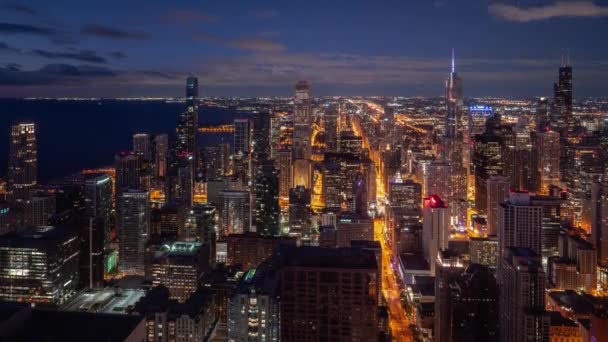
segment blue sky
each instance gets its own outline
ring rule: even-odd
[[[441,95],[444,79],[449,69],[450,50],[455,47],[457,68],[465,82],[465,94],[469,96],[532,96],[549,94],[560,63],[560,54],[569,49],[575,77],[575,96],[605,96],[608,79],[608,45],[604,42],[608,28],[608,1],[496,0],[420,0],[230,1],[112,1],[0,1],[0,97],[27,96],[94,96],[181,95],[186,74],[199,76],[202,95],[290,95],[295,81],[302,78],[312,80],[317,95]]]

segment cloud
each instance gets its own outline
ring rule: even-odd
[[[147,33],[143,32],[128,31],[117,28],[107,26],[92,24],[90,24],[83,27],[81,31],[82,34],[103,38],[119,40],[144,40],[149,38],[151,36]]]
[[[83,50],[75,52],[54,52],[43,50],[38,49],[31,51],[34,55],[42,57],[49,59],[66,59],[79,61],[83,62],[94,63],[106,64],[107,60],[103,57],[98,55],[95,51],[89,50]]]
[[[0,42],[0,51],[10,52],[14,52],[16,53],[20,52],[20,49],[12,46],[4,42]]]
[[[43,36],[53,36],[57,34],[56,30],[44,27],[37,26],[25,24],[18,24],[12,23],[0,22],[0,33],[9,34],[23,34]]]
[[[280,12],[276,10],[268,9],[265,9],[261,10],[253,10],[248,12],[248,15],[260,20],[265,19],[270,19],[278,17],[280,14]]]
[[[217,17],[207,14],[201,12],[196,10],[188,10],[178,9],[172,11],[164,17],[164,20],[170,22],[178,24],[189,24],[198,22],[211,23],[217,21]]]
[[[229,41],[228,41],[226,45],[232,47],[245,50],[254,51],[265,51],[276,52],[285,50],[285,46],[277,42],[262,38],[241,38]]]
[[[500,3],[491,3],[488,8],[490,14],[507,21],[526,22],[549,19],[553,18],[568,17],[572,18],[576,17],[580,18],[587,17],[599,17],[608,16],[608,6],[599,6],[591,1],[582,0],[582,1],[574,0],[576,1],[557,1],[549,5],[540,7],[521,7]]]
[[[19,86],[42,85],[67,84],[83,84],[84,80],[96,78],[106,78],[116,76],[115,72],[106,68],[83,65],[77,66],[66,64],[48,64],[37,70],[23,70],[19,67],[10,67],[0,68],[0,86]]]
[[[195,40],[208,42],[221,45],[232,48],[257,52],[278,52],[286,50],[285,46],[275,41],[263,38],[255,37],[245,37],[232,39],[220,37],[211,33],[201,32],[197,32],[193,37]]]
[[[0,5],[0,8],[10,11],[29,15],[34,16],[40,15],[39,11],[27,5],[16,3],[5,3],[7,4]]]
[[[114,52],[109,52],[108,55],[113,58],[118,59],[123,59],[127,57],[125,53],[118,51],[112,51]]]

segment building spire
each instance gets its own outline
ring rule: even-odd
[[[454,73],[455,71],[455,61],[454,52],[454,48],[452,48],[452,52],[451,67],[451,72]]]

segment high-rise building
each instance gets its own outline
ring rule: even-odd
[[[81,285],[89,287],[99,287],[103,285],[105,267],[104,262],[104,250],[109,247],[110,239],[110,234],[112,206],[112,181],[110,175],[103,173],[93,173],[85,176],[84,183],[84,221],[82,225],[80,234],[81,244],[80,266],[81,278]]]
[[[498,234],[500,263],[505,256],[507,249],[511,247],[528,248],[540,256],[542,252],[542,228],[543,208],[532,204],[530,198],[530,194],[525,192],[519,192],[511,191],[509,194],[509,200],[499,205],[498,217],[499,215]]]
[[[272,160],[260,160],[256,169],[255,196],[255,202],[254,223],[257,232],[267,236],[274,236],[279,234],[279,185],[278,172]]]
[[[278,157],[277,164],[279,175],[279,197],[283,202],[289,198],[289,192],[292,187],[292,166],[291,151],[287,149],[282,149],[277,152]]]
[[[11,205],[16,211],[19,218],[19,224],[27,224],[26,217],[31,205],[31,201],[37,186],[37,150],[36,131],[35,124],[31,123],[21,123],[12,126],[11,131],[9,149],[8,174],[7,185],[7,197]]]
[[[265,260],[272,255],[273,251],[280,245],[289,245],[296,246],[298,240],[294,237],[266,236],[252,232],[240,234],[231,234],[226,237],[227,247],[227,256],[226,265],[237,266],[242,270],[246,271],[253,268],[257,268]]]
[[[530,248],[509,247],[504,250],[499,272],[500,288],[499,306],[500,310],[500,341],[506,342],[519,341],[549,342],[549,317],[545,311],[545,274],[542,267],[540,255]]]
[[[31,207],[31,212],[28,221],[33,225],[39,226],[48,225],[51,218],[56,212],[56,196],[52,193],[38,191],[40,192],[36,192],[32,198]]]
[[[219,217],[219,235],[221,236],[231,234],[245,233],[251,231],[251,201],[249,191],[231,190],[225,190],[219,193],[219,201],[220,203],[218,207]]]
[[[150,214],[149,195],[148,191],[131,189],[119,195],[117,204],[117,209],[116,228],[119,241],[119,268],[121,273],[128,275],[144,275],[145,247],[150,234]]]
[[[168,161],[167,163],[168,156],[168,152],[169,142],[167,134],[159,134],[154,137],[154,153],[156,171],[155,175],[159,180],[164,178],[168,171]]]
[[[312,175],[313,173],[312,168],[312,164],[311,160],[307,159],[298,159],[293,161],[292,182],[292,187],[303,186],[306,188],[311,189],[312,187]]]
[[[264,110],[254,113],[253,124],[253,156],[256,165],[264,160],[270,159],[271,149],[270,133],[271,129],[271,115],[269,111]]]
[[[331,105],[325,110],[324,117],[324,130],[325,142],[327,151],[337,151],[338,145],[338,131],[339,109],[339,105]]]
[[[132,136],[133,144],[133,152],[141,156],[142,156],[143,160],[148,161],[148,162],[152,161],[151,156],[152,151],[151,140],[150,135],[146,133],[137,133]]]
[[[540,179],[540,185],[539,194],[548,195],[550,186],[556,184],[560,181],[560,133],[553,131],[547,130],[543,132],[539,132],[535,135],[539,177]]]
[[[298,159],[310,159],[312,154],[311,147],[312,124],[313,118],[313,113],[311,89],[311,84],[306,81],[299,81],[295,86],[294,113],[294,125],[292,142],[293,142],[292,148],[293,158],[294,161]]]
[[[303,236],[309,236],[311,225],[311,204],[312,194],[311,190],[302,186],[298,186],[289,190],[289,219],[290,233],[299,234]]]
[[[437,195],[443,199],[447,204],[450,201],[452,193],[451,189],[452,185],[451,179],[452,175],[452,169],[450,164],[440,161],[435,161],[423,165],[423,197],[428,197],[432,195]]]
[[[280,322],[281,340],[326,341],[338,340],[343,341],[373,341],[378,339],[378,296],[380,277],[375,252],[369,249],[359,248],[345,248],[294,247],[281,250],[278,256],[280,265]]]
[[[540,97],[538,100],[537,107],[535,115],[535,120],[536,128],[537,132],[542,132],[547,130],[550,126],[551,119],[550,118],[549,102],[548,98],[544,97]]]
[[[373,220],[366,215],[361,215],[351,212],[343,212],[338,218],[336,232],[337,247],[347,247],[351,246],[351,241],[356,240],[360,240],[373,241],[374,237],[374,229]]]
[[[234,134],[233,153],[236,154],[241,153],[247,155],[251,154],[252,136],[251,138],[252,130],[252,125],[250,119],[235,119],[233,125],[234,123]]]
[[[604,181],[605,182],[596,182],[592,184],[591,201],[591,239],[597,251],[597,258],[599,263],[604,266],[608,266],[608,182]]]
[[[13,232],[0,236],[0,299],[8,301],[15,301],[31,303],[40,303],[61,304],[75,294],[78,287],[79,244],[77,230],[67,226],[30,226],[17,232]]]
[[[480,213],[484,213],[487,209],[487,188],[486,181],[492,176],[503,174],[503,147],[502,138],[492,133],[487,133],[476,135],[475,140],[473,156],[473,164],[475,179],[475,208]]]
[[[171,296],[169,297],[183,303],[196,291],[200,288],[203,273],[209,269],[209,253],[208,246],[199,242],[175,242],[164,244],[155,254],[152,267],[152,286],[157,286],[162,285],[169,289]]]
[[[498,231],[499,217],[498,212],[499,208],[499,204],[504,202],[509,198],[510,184],[510,180],[508,177],[495,175],[497,176],[490,176],[490,178],[486,180],[486,201],[487,207],[486,211],[487,219],[487,234],[494,237]]]
[[[470,238],[469,245],[469,249],[470,259],[471,263],[483,265],[493,270],[496,270],[498,262],[497,258],[498,254],[498,240],[496,236],[491,236],[487,237],[478,238],[476,237]]]
[[[448,207],[444,201],[437,195],[432,195],[424,199],[423,218],[423,249],[424,257],[431,267],[431,274],[435,276],[435,261],[439,251],[447,250],[450,230],[450,212]]]
[[[115,193],[117,197],[123,192],[129,189],[139,189],[141,184],[142,157],[136,153],[130,152],[122,152],[115,155]]]
[[[449,341],[459,342],[474,341],[493,341],[498,340],[499,334],[499,310],[498,303],[499,289],[495,278],[490,269],[482,265],[476,264],[472,264],[467,267],[465,271],[453,281],[449,283],[449,291],[451,326],[451,338]]]
[[[186,85],[186,110],[179,114],[176,131],[176,144],[175,148],[177,153],[195,153],[197,149],[198,114],[198,98],[199,94],[198,85],[198,79],[195,77],[188,77]]]
[[[571,131],[574,125],[574,120],[572,115],[573,105],[573,87],[572,68],[569,64],[569,57],[565,64],[562,59],[562,64],[559,69],[559,76],[558,80],[554,85],[554,117],[552,121],[558,129],[562,130]]]
[[[454,165],[457,163],[462,163],[462,159],[461,151],[463,127],[462,126],[463,86],[463,82],[459,75],[455,72],[454,51],[452,49],[452,66],[451,71],[445,83],[445,90],[446,112],[445,119],[443,152],[446,160],[450,162]]]
[[[229,144],[217,144],[219,145],[206,146],[201,149],[201,161],[203,164],[202,168],[204,179],[208,181],[221,179],[228,174],[230,167],[230,163],[229,159],[230,155]]]
[[[466,266],[461,256],[456,252],[447,248],[446,250],[440,250],[431,262],[435,265],[433,274],[435,278],[435,302],[434,329],[433,340],[439,342],[448,342],[452,341],[451,332],[451,325],[454,318],[450,315],[452,311],[450,293],[450,284],[456,280],[463,272]]]

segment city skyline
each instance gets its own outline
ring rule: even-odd
[[[577,91],[574,96],[602,96],[602,82],[608,74],[605,61],[608,54],[608,48],[597,43],[608,26],[608,6],[601,1],[503,1],[434,1],[423,4],[388,1],[382,6],[356,1],[343,6],[339,3],[325,4],[316,1],[294,4],[284,4],[274,1],[232,4],[211,3],[202,5],[192,1],[182,1],[176,4],[146,3],[116,3],[101,7],[69,2],[51,8],[42,2],[3,2],[0,7],[3,17],[0,26],[3,37],[0,41],[0,97],[61,96],[113,97],[128,96],[177,96],[182,94],[182,79],[191,74],[200,78],[201,96],[284,96],[290,94],[290,85],[299,78],[313,81],[316,95],[368,95],[441,96],[441,83],[450,67],[450,50],[455,47],[457,72],[466,80],[466,96],[538,96],[551,94],[551,88],[546,86],[560,65],[560,56],[570,54]]]

